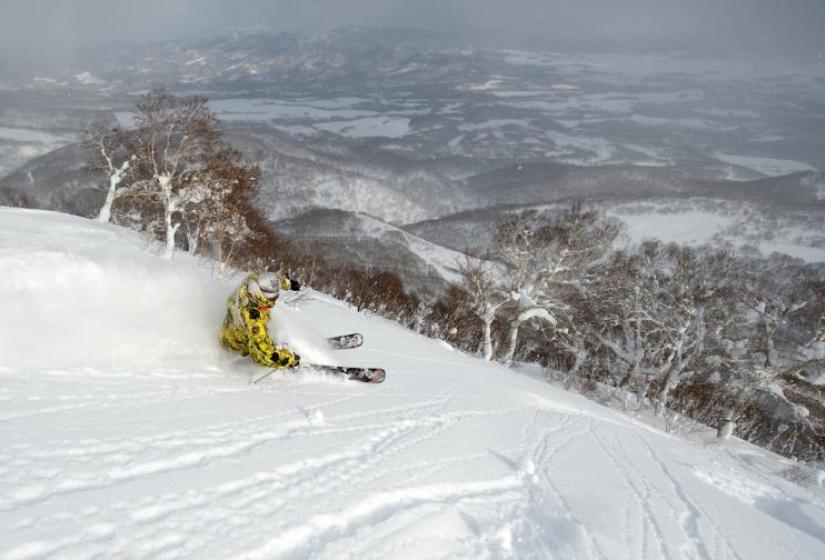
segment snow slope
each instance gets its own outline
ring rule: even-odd
[[[0,534],[0,558],[429,558],[809,558],[825,558],[825,501],[821,490],[798,487],[777,475],[789,462],[741,442],[688,442],[532,378],[474,359],[382,320],[357,314],[344,305],[311,291],[276,309],[281,327],[289,327],[295,347],[307,357],[387,367],[389,379],[379,387],[342,382],[311,373],[277,375],[262,387],[247,384],[256,367],[222,353],[215,343],[223,298],[232,288],[183,255],[170,262],[154,258],[137,235],[77,218],[43,212],[0,209]],[[314,338],[354,330],[364,332],[367,343],[361,349],[333,354],[312,351]]]
[[[693,246],[712,244],[729,243],[735,247],[747,246],[758,250],[766,257],[774,252],[783,253],[810,263],[825,262],[825,246],[819,211],[812,203],[806,210],[780,210],[753,203],[696,197],[689,200],[664,199],[615,204],[605,207],[605,214],[624,222],[626,235],[634,244],[653,237],[667,243],[673,242]]]

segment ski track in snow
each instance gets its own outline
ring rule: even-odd
[[[21,467],[32,461],[47,460],[74,470],[84,464],[95,466],[105,462],[107,469],[52,486],[50,493],[45,490],[47,484],[25,487],[15,493],[10,501],[12,510],[15,502],[28,503],[47,499],[56,494],[99,488],[141,477],[156,475],[169,471],[193,468],[211,462],[251,452],[257,446],[273,443],[305,431],[308,423],[303,419],[290,421],[273,430],[266,430],[259,427],[291,413],[284,413],[226,425],[220,425],[183,432],[172,432],[149,437],[126,440],[104,441],[87,440],[46,450],[30,450],[25,447],[16,447],[16,458],[8,458],[8,465]],[[383,427],[378,424],[363,428],[321,430],[309,435],[326,435],[345,431]],[[139,461],[140,456],[161,454],[169,450],[185,450],[169,457]],[[382,413],[382,411],[352,414],[354,418],[364,418]],[[421,411],[427,406],[418,405],[411,408]],[[339,421],[347,421],[343,416]]]
[[[284,387],[298,403],[263,414],[256,408],[227,420],[217,419],[185,429],[163,428],[163,422],[137,437],[88,436],[76,440],[60,434],[43,446],[20,439],[0,450],[0,522],[16,534],[42,534],[40,527],[52,527],[54,536],[17,543],[0,557],[14,559],[57,557],[93,558],[107,556],[183,558],[199,555],[233,558],[412,558],[411,550],[434,552],[426,557],[511,558],[746,558],[682,482],[686,470],[663,458],[632,423],[602,421],[598,416],[566,413],[546,407],[499,405],[471,393],[473,384],[459,377],[408,399],[389,383],[376,388],[334,383],[296,385],[280,380],[256,391],[219,376],[211,379],[220,394],[279,397]],[[125,384],[154,378],[143,393],[116,394],[111,383],[93,396],[66,395],[70,406],[51,406],[57,396],[46,395],[26,414],[6,414],[0,426],[11,433],[39,416],[87,413],[97,401],[97,415],[130,412],[142,418],[141,402],[188,402],[158,390],[157,378],[141,375],[121,378]],[[521,426],[505,444],[495,449],[431,453],[493,423]],[[609,503],[610,532],[600,519],[608,515],[581,501],[581,484],[571,484],[585,457],[597,480],[617,495]],[[440,555],[429,549],[424,536],[411,536],[417,526],[442,517],[458,525],[460,537]],[[202,386],[186,397],[195,405],[211,393]],[[7,374],[7,393],[30,384]],[[210,473],[197,485],[185,480],[205,471]],[[169,375],[169,388],[179,388],[180,378]],[[270,468],[259,468],[270,459],[276,460]]]
[[[274,375],[259,386],[247,383],[257,368],[239,360],[203,360],[198,338],[187,339],[196,363],[188,367],[158,367],[148,362],[108,369],[98,362],[85,367],[50,368],[0,366],[0,560],[67,558],[402,559],[715,559],[746,560],[752,558],[814,559],[825,557],[825,498],[820,490],[798,488],[775,474],[790,463],[736,440],[718,443],[689,442],[537,380],[461,354],[386,321],[357,314],[330,298],[318,297],[291,313],[310,331],[324,336],[356,330],[365,333],[365,347],[334,355],[343,362],[386,366],[389,378],[381,385],[364,385],[311,374]],[[70,219],[60,219],[75,236],[96,235],[88,222],[73,230]],[[141,348],[107,348],[107,355],[141,356]],[[14,232],[14,218],[27,212],[0,212]],[[0,277],[0,306],[8,295]],[[26,294],[15,284],[14,297],[25,300]],[[204,289],[201,298],[222,291]],[[103,252],[117,263],[116,252]]]

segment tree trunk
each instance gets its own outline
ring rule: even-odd
[[[157,178],[163,194],[164,210],[164,220],[166,232],[166,245],[163,258],[167,259],[171,259],[173,255],[175,247],[175,234],[181,223],[174,224],[172,219],[176,206],[176,202],[173,196],[170,177],[163,175]]]
[[[726,440],[730,439],[734,432],[736,428],[736,424],[734,420],[727,418],[728,419],[723,419],[717,431],[717,438],[721,440]]]
[[[669,394],[678,384],[678,374],[671,370],[666,376],[658,392],[656,410],[658,415],[663,416],[665,414],[668,402]]]
[[[113,203],[115,199],[116,187],[110,180],[110,186],[104,203],[100,210],[98,215],[97,220],[103,223],[108,223],[111,218],[111,210]]]
[[[111,209],[117,194],[117,189],[122,179],[123,175],[130,165],[128,160],[123,163],[119,169],[111,173],[109,177],[110,183],[106,198],[97,218],[101,222],[106,223],[110,221],[111,217]]]
[[[188,252],[192,255],[196,255],[199,246],[200,236],[200,221],[198,221],[193,233],[187,226],[187,236]]]
[[[507,346],[502,360],[504,364],[511,365],[516,351],[521,320],[517,317],[512,323]]]
[[[493,357],[492,328],[493,316],[483,317],[483,349],[484,359],[487,361],[492,361]]]
[[[634,375],[634,371],[631,367],[628,371],[624,377],[620,380],[619,384],[619,388],[626,390],[629,388]]]
[[[769,368],[773,367],[775,364],[775,355],[776,355],[774,339],[776,328],[767,324],[766,321],[766,330],[765,334],[766,338],[765,351],[765,360],[764,367]]]
[[[167,206],[165,210],[166,236],[166,243],[163,258],[167,259],[171,259],[173,255],[175,247],[175,236],[180,224],[172,224],[172,213]]]

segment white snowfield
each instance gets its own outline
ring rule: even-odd
[[[155,257],[138,235],[73,216],[0,208],[0,559],[74,558],[575,559],[825,559],[825,500],[821,489],[799,487],[778,475],[792,463],[741,442],[687,441],[537,380],[462,354],[383,320],[361,315],[310,289],[292,304],[280,303],[275,312],[304,358],[386,367],[388,381],[376,386],[336,380],[311,373],[279,373],[261,387],[247,381],[260,368],[228,355],[216,345],[224,298],[235,286],[215,280],[204,266],[181,254],[168,262]],[[332,353],[314,350],[321,336],[360,330],[367,339],[362,349]]]

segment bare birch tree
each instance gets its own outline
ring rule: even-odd
[[[98,123],[86,131],[86,144],[89,150],[86,165],[87,171],[104,173],[108,183],[105,200],[99,211],[97,219],[102,222],[110,222],[113,204],[122,191],[121,187],[128,184],[129,178],[130,166],[135,158],[134,146],[130,146],[130,135],[120,127],[110,128]]]
[[[110,221],[116,200],[123,200],[119,221],[156,234],[165,243],[164,256],[170,259],[177,245],[184,246],[192,253],[209,253],[224,265],[247,249],[252,238],[258,238],[257,245],[273,242],[273,237],[254,210],[251,195],[257,187],[260,172],[257,166],[244,162],[240,153],[221,142],[218,124],[204,97],[178,97],[164,91],[154,91],[140,98],[136,105],[135,128],[127,129],[95,127],[88,134],[89,155],[86,168],[105,173],[109,184],[107,195],[99,214],[99,220]],[[179,231],[186,234],[184,240],[179,235]]]
[[[137,158],[142,167],[142,172],[148,175],[155,184],[163,210],[163,221],[165,232],[165,258],[171,258],[175,247],[175,236],[182,223],[174,217],[192,197],[201,197],[198,189],[203,187],[202,176],[207,161],[214,151],[219,137],[217,121],[208,106],[206,98],[197,96],[179,98],[167,92],[158,90],[143,96],[137,104],[135,121],[139,132],[136,143]]]
[[[468,249],[465,253],[464,260],[457,269],[462,278],[462,287],[470,296],[469,304],[472,312],[481,320],[482,328],[482,355],[485,360],[490,361],[494,359],[494,347],[492,329],[492,325],[498,310],[511,299],[503,284],[497,281],[493,264],[480,258],[473,256]]]

